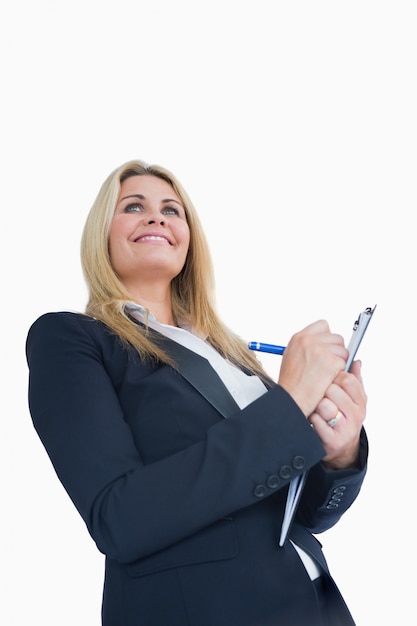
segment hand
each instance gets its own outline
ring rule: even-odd
[[[319,403],[309,420],[322,442],[327,454],[323,461],[328,469],[346,469],[354,466],[357,462],[359,451],[359,443],[360,433],[366,414],[367,397],[365,392],[361,375],[361,361],[354,361],[349,373],[341,372],[329,386],[324,397]],[[342,415],[337,420],[333,427],[328,424],[338,414],[339,410]]]
[[[308,326],[293,336],[286,347],[281,364],[278,382],[292,397],[307,417],[315,410],[320,401],[324,396],[329,386],[340,372],[344,370],[348,354],[343,338],[339,335],[331,333],[326,321],[320,320]]]

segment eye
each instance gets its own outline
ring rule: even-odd
[[[163,209],[162,208],[162,213],[168,215],[179,215],[179,210],[174,206],[168,206]]]
[[[126,213],[130,213],[139,212],[143,211],[143,207],[141,204],[137,203],[132,203],[123,208],[123,212]]]

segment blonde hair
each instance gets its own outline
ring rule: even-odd
[[[144,360],[158,360],[176,366],[172,361],[125,312],[125,306],[132,298],[113,269],[109,252],[109,233],[122,182],[131,176],[150,175],[163,179],[171,186],[183,204],[190,233],[190,242],[186,261],[180,273],[172,280],[171,287],[172,306],[174,319],[186,322],[196,331],[205,335],[208,341],[222,356],[251,373],[269,379],[254,354],[249,351],[245,342],[225,326],[215,311],[214,302],[214,276],[208,244],[198,215],[188,195],[177,179],[166,169],[157,165],[149,165],[139,160],[131,160],[116,169],[105,180],[87,217],[81,240],[81,262],[89,293],[86,314],[100,320],[126,343],[134,347]]]

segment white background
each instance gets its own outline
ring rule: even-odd
[[[98,626],[104,561],[56,477],[31,424],[27,406],[27,371],[24,348],[27,330],[36,317],[49,310],[83,310],[87,298],[79,261],[79,242],[84,220],[103,180],[117,166],[133,157],[164,165],[182,181],[198,209],[209,238],[216,271],[218,307],[225,321],[246,339],[285,344],[294,331],[321,317],[348,339],[354,319],[363,307],[378,305],[360,353],[369,401],[366,424],[371,447],[368,477],[358,499],[336,528],[320,536],[330,567],[359,626],[387,623],[415,624],[415,518],[414,471],[416,402],[415,397],[415,248],[417,109],[416,85],[417,23],[413,1],[320,1],[224,0],[207,3],[192,1],[17,1],[3,4],[0,15],[1,102],[1,172],[2,363],[0,456],[2,493],[1,534],[2,599],[0,605],[0,622],[5,625]],[[263,359],[271,374],[278,373],[279,356]]]

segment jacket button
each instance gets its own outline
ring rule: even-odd
[[[303,469],[305,465],[305,461],[304,457],[300,456],[295,456],[293,460],[293,467],[298,470],[299,470]]]
[[[292,473],[291,467],[287,465],[283,465],[280,469],[279,474],[281,478],[286,479],[290,478],[290,477]]]
[[[260,484],[256,486],[253,493],[258,498],[262,498],[266,493],[266,489],[264,485]]]
[[[267,479],[267,486],[272,489],[276,489],[278,487],[279,483],[279,477],[276,475],[269,475]]]

